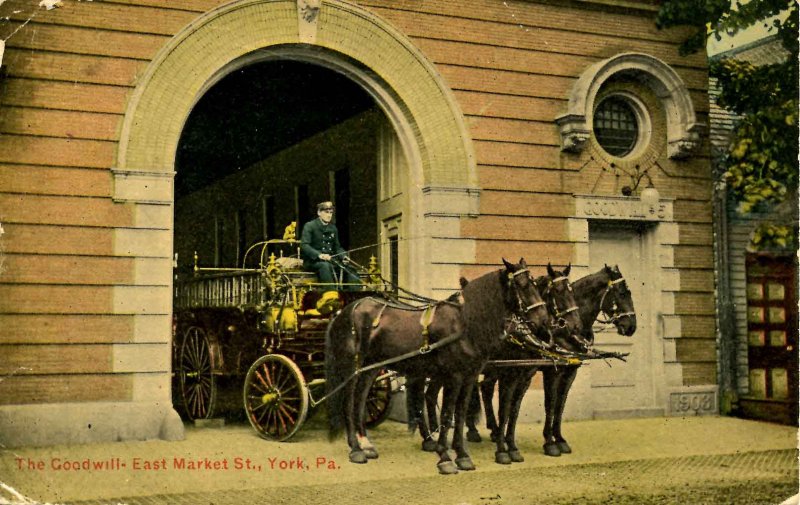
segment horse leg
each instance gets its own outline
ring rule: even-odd
[[[345,388],[346,399],[345,402],[345,424],[347,435],[347,443],[350,448],[349,459],[352,463],[362,464],[367,462],[367,457],[365,453],[361,448],[358,441],[357,431],[358,416],[356,412],[356,384],[352,380]]]
[[[357,412],[358,430],[357,437],[359,445],[368,459],[378,459],[378,453],[374,446],[369,439],[367,435],[366,424],[366,405],[370,390],[377,376],[381,373],[381,369],[377,369],[361,374],[358,378],[357,386],[358,396]]]
[[[436,451],[439,455],[440,459],[437,465],[438,469],[441,474],[454,474],[458,472],[458,469],[448,453],[448,448],[447,439],[450,425],[453,419],[453,414],[456,401],[456,397],[459,391],[460,387],[457,380],[451,379],[450,383],[445,384],[442,405],[442,410],[440,416],[441,422]]]
[[[567,442],[563,437],[561,433],[561,425],[563,413],[569,391],[577,375],[578,366],[569,366],[564,369],[558,382],[557,393],[557,397],[555,405],[555,412],[553,418],[553,425],[552,430],[553,438],[561,454],[568,454],[573,451]]]
[[[511,464],[511,460],[508,453],[508,449],[506,445],[506,436],[505,434],[508,423],[511,400],[512,393],[515,387],[515,377],[506,371],[497,374],[499,378],[498,383],[498,431],[496,439],[496,444],[495,461],[499,464]]]
[[[543,434],[545,442],[543,448],[546,455],[556,457],[561,455],[560,451],[553,437],[553,421],[556,409],[557,391],[558,382],[564,368],[558,368],[554,366],[549,366],[544,369],[543,374],[545,405],[545,421],[543,430]]]
[[[483,401],[486,418],[486,426],[490,431],[490,440],[493,442],[497,442],[498,432],[498,427],[496,418],[494,413],[493,402],[493,398],[495,386],[497,379],[496,375],[485,375],[484,379],[481,383],[480,388],[481,394]]]
[[[464,435],[464,430],[468,406],[471,396],[478,377],[474,377],[470,377],[461,382],[459,393],[456,400],[455,423],[453,438],[453,448],[456,453],[456,464],[459,470],[463,470],[468,471],[475,470],[475,466],[470,457],[467,451]]]
[[[521,403],[530,386],[533,377],[536,371],[536,367],[531,369],[521,371],[519,380],[512,399],[512,405],[507,430],[506,441],[509,456],[512,462],[523,462],[524,458],[516,445],[515,436],[515,430],[521,407]]]
[[[467,433],[466,437],[468,441],[478,443],[482,441],[481,437],[477,429],[477,425],[479,420],[481,407],[480,398],[480,392],[478,387],[473,386],[468,408],[466,421],[467,427]]]
[[[431,378],[424,392],[425,406],[427,413],[427,428],[426,432],[423,436],[422,450],[428,452],[433,452],[437,450],[437,444],[433,437],[433,433],[441,429],[441,424],[445,423],[443,417],[441,423],[437,413],[439,392],[442,390],[442,381],[438,378]],[[423,378],[423,387],[425,387]]]

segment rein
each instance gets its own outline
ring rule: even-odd
[[[599,306],[600,310],[596,319],[596,321],[604,324],[614,324],[623,317],[635,316],[635,312],[628,312],[620,313],[616,312],[616,300],[614,303],[613,313],[609,314],[603,308],[605,298],[615,285],[625,282],[624,276],[613,281],[609,280],[606,288],[601,297]],[[605,314],[610,317],[604,320],[600,318],[600,314]]]

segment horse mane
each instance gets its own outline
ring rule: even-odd
[[[483,350],[489,347],[489,343],[497,333],[501,331],[505,315],[509,310],[507,306],[507,289],[504,283],[504,269],[490,272],[467,283],[464,287],[462,292],[465,301],[463,314],[466,325],[465,337]]]

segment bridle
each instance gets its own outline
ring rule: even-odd
[[[597,321],[603,324],[612,324],[616,325],[619,320],[624,317],[630,317],[635,316],[635,312],[625,312],[621,313],[617,311],[616,291],[618,284],[625,282],[624,276],[614,280],[609,280],[606,288],[601,296]],[[606,297],[613,288],[615,291],[615,298],[613,302],[612,308],[610,313],[604,309],[604,301]],[[600,314],[604,314],[608,317],[605,320],[600,318]]]
[[[553,313],[553,321],[551,324],[552,327],[562,329],[566,327],[566,317],[569,313],[574,312],[579,310],[579,307],[576,305],[568,307],[562,310],[559,308],[555,297],[549,296],[552,301]],[[543,298],[551,295],[551,287],[555,284],[563,281],[569,283],[568,277],[562,276],[550,280],[543,294]]]
[[[514,272],[509,272],[508,275],[509,284],[512,288],[516,297],[517,305],[517,309],[516,314],[522,316],[527,316],[528,313],[536,308],[547,305],[544,300],[526,306],[520,293],[519,288],[514,281],[517,275],[527,274],[529,282],[532,282],[535,287],[535,283],[530,277],[528,268],[523,268]]]

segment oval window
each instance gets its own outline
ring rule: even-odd
[[[639,139],[639,126],[636,113],[631,103],[619,96],[612,96],[603,100],[597,107],[594,114],[593,123],[594,135],[599,145],[610,154],[617,157],[623,157],[631,153],[636,146]]]

